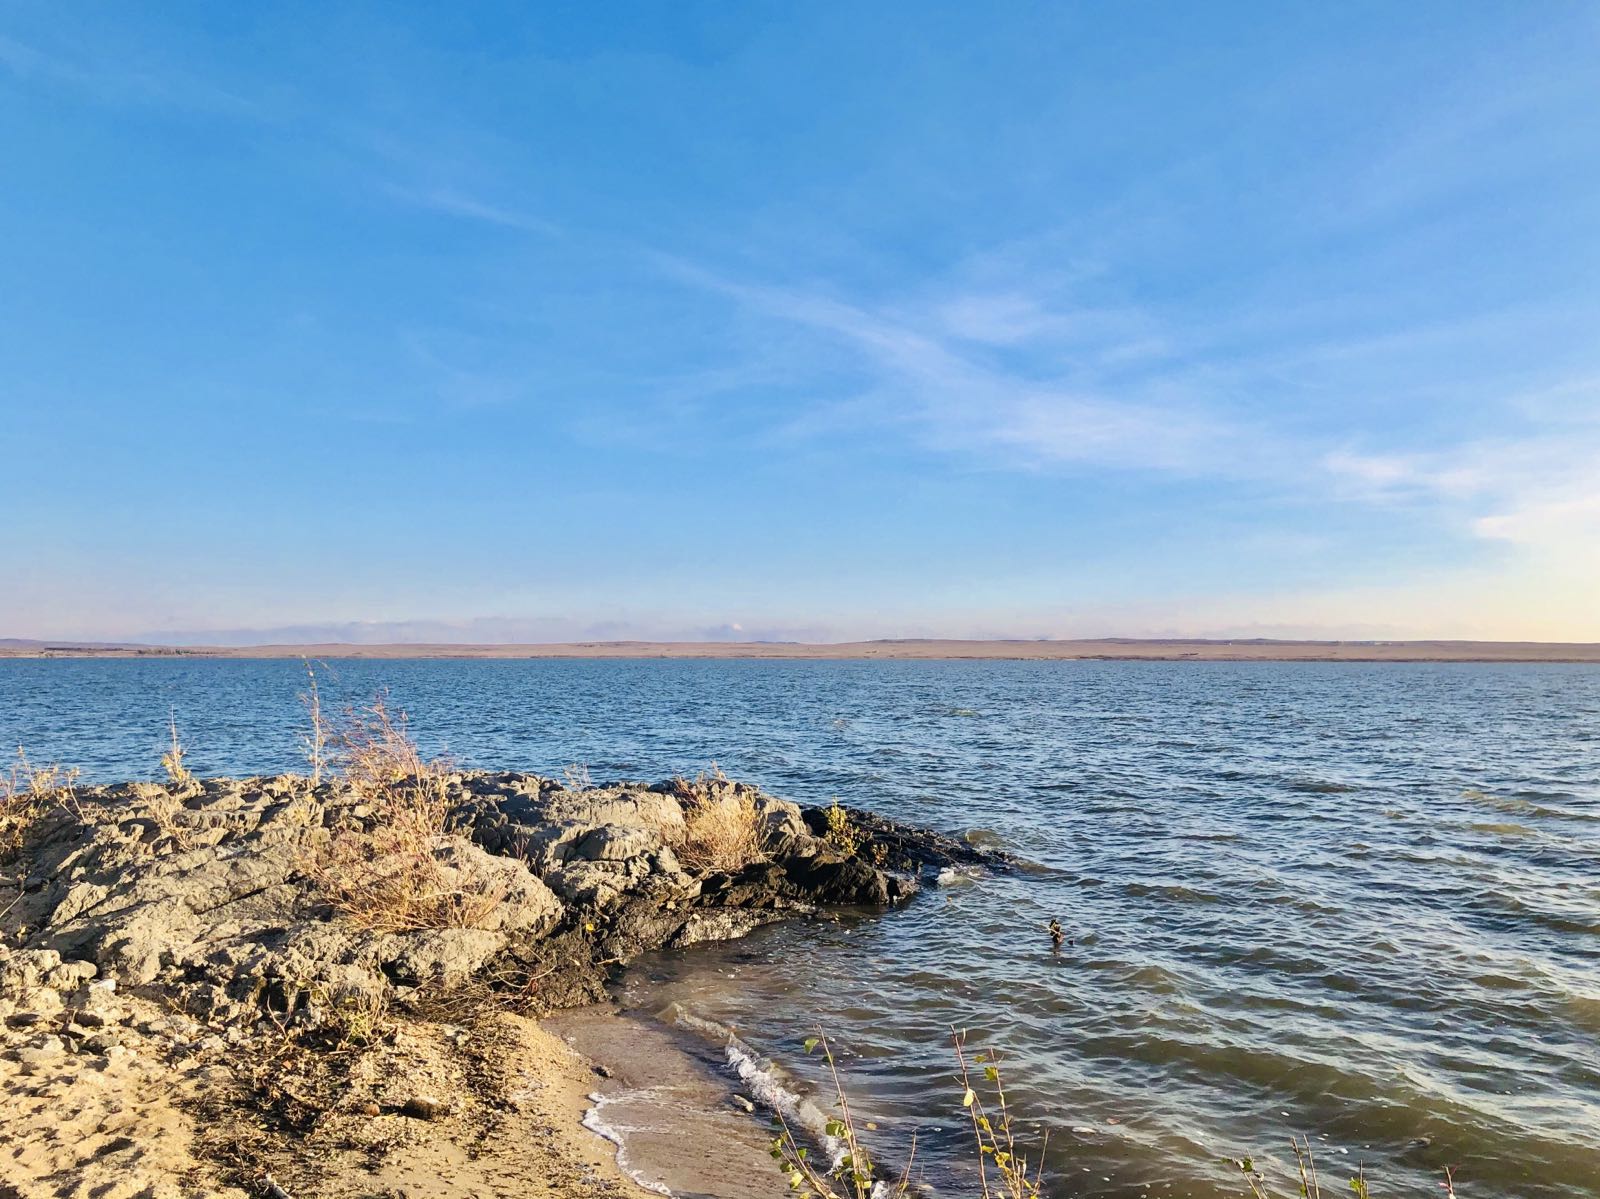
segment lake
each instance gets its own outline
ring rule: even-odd
[[[948,1044],[952,1024],[1005,1051],[1014,1108],[1049,1130],[1049,1193],[1062,1196],[1222,1196],[1243,1190],[1221,1158],[1252,1154],[1282,1175],[1290,1133],[1308,1135],[1334,1194],[1359,1163],[1380,1195],[1435,1193],[1439,1167],[1456,1164],[1462,1195],[1591,1196],[1600,1191],[1600,670],[1592,665],[1109,662],[342,660],[320,674],[327,705],[389,689],[426,751],[447,750],[465,765],[558,772],[580,762],[596,780],[692,774],[710,764],[799,802],[841,801],[1001,845],[1029,864],[1011,875],[951,879],[898,911],[767,928],[740,942],[644,960],[623,977],[623,1000],[681,1030],[733,1028],[761,1068],[798,1090],[815,1085],[817,1065],[799,1046],[820,1025],[834,1042],[861,1113],[880,1125],[884,1160],[915,1127],[921,1168],[938,1185],[964,1156]],[[297,745],[305,671],[296,660],[0,661],[0,742],[81,767],[92,781],[155,777],[171,711],[200,774],[256,774],[303,768]],[[1055,952],[1044,928],[1055,917],[1071,940]]]

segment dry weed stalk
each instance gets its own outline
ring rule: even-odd
[[[182,763],[187,751],[181,744],[175,720],[175,710],[169,709],[169,747],[160,759],[160,763],[170,783],[188,787],[196,782],[195,775]]]
[[[324,715],[321,704],[319,684],[313,664],[309,659],[301,659],[308,678],[307,690],[298,696],[308,716],[309,729],[300,734],[302,748],[311,767],[311,780],[314,787],[320,785],[327,760],[331,732],[330,723]]]
[[[447,823],[451,807],[449,762],[424,759],[410,734],[405,712],[391,712],[386,698],[381,694],[364,708],[347,710],[342,719],[327,729],[328,758],[343,776],[354,797],[369,809],[361,829],[343,828],[314,853],[308,869],[348,919],[359,925],[382,932],[480,925],[505,896],[497,891],[459,887],[453,871],[441,861],[441,851],[448,847]]]

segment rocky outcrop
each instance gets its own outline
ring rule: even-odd
[[[947,864],[989,860],[961,843],[851,812],[853,834],[841,843],[825,817],[738,783],[619,785],[573,789],[531,774],[473,772],[443,777],[448,813],[444,826],[400,856],[383,837],[385,814],[341,782],[315,786],[303,778],[214,780],[177,787],[137,784],[85,790],[42,822],[31,839],[22,891],[3,918],[6,941],[53,963],[44,970],[92,970],[127,987],[156,989],[214,1028],[340,1025],[390,1003],[421,1003],[471,982],[507,989],[546,1009],[600,997],[612,969],[648,950],[739,936],[768,921],[836,905],[886,905],[909,897],[923,877]],[[392,878],[425,865],[430,886],[448,902],[428,927],[359,910],[327,885],[330,846],[386,846],[363,857],[367,877]],[[694,819],[707,803],[730,804],[750,828],[734,859],[723,848],[717,868],[685,866],[706,856]]]

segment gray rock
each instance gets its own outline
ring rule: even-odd
[[[586,834],[573,847],[570,856],[593,862],[622,862],[641,857],[663,848],[660,835],[653,829],[620,825],[604,825]]]
[[[51,814],[30,854],[37,881],[13,904],[5,929],[29,931],[25,949],[0,949],[0,1018],[32,1028],[62,1013],[61,992],[72,996],[69,1028],[110,1048],[124,1008],[111,993],[117,982],[154,989],[219,1030],[198,1045],[214,1053],[264,1028],[321,1023],[353,1009],[377,1012],[388,1002],[420,1002],[426,989],[451,987],[490,966],[549,1005],[595,1000],[612,965],[651,949],[740,936],[762,923],[826,903],[883,904],[909,892],[911,883],[878,867],[905,861],[906,874],[966,851],[885,821],[864,826],[872,856],[846,857],[824,839],[822,816],[735,782],[612,785],[574,790],[532,775],[480,772],[448,776],[451,832],[428,845],[427,879],[461,901],[432,927],[393,932],[358,922],[330,878],[330,847],[357,842],[359,870],[416,869],[415,849],[394,853],[369,836],[382,820],[381,807],[337,780],[315,788],[297,779],[212,780],[180,790],[141,784],[83,790],[83,805]],[[679,856],[689,811],[709,794],[754,806],[762,858],[731,871],[685,870]],[[203,1030],[186,1019],[140,1023],[149,1036],[194,1043]]]

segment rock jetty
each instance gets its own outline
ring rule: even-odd
[[[43,1107],[76,1104],[94,1126],[116,1127],[95,1108],[111,1079],[152,1087],[168,1071],[162,1119],[184,1120],[207,1151],[152,1161],[140,1135],[93,1134],[80,1169],[132,1180],[127,1195],[211,1194],[225,1184],[267,1194],[286,1174],[329,1194],[348,1193],[286,1145],[315,1146],[317,1129],[338,1129],[339,1145],[362,1146],[387,1122],[426,1123],[476,1107],[501,1120],[511,1091],[463,1095],[497,1076],[488,1053],[472,1071],[450,1055],[482,1033],[485,1013],[537,1013],[604,999],[611,975],[640,953],[741,936],[770,921],[842,906],[882,907],[905,901],[944,867],[1000,864],[964,842],[845,808],[809,809],[724,778],[581,787],[525,773],[438,771],[422,793],[400,779],[388,790],[296,776],[130,784],[65,791],[32,822],[21,849],[0,865],[0,1072],[43,1122]],[[0,1149],[33,1171],[6,1194],[50,1195],[74,1153],[10,1119]],[[382,1065],[408,1053],[410,1081]],[[78,1080],[94,1076],[91,1101]]]

